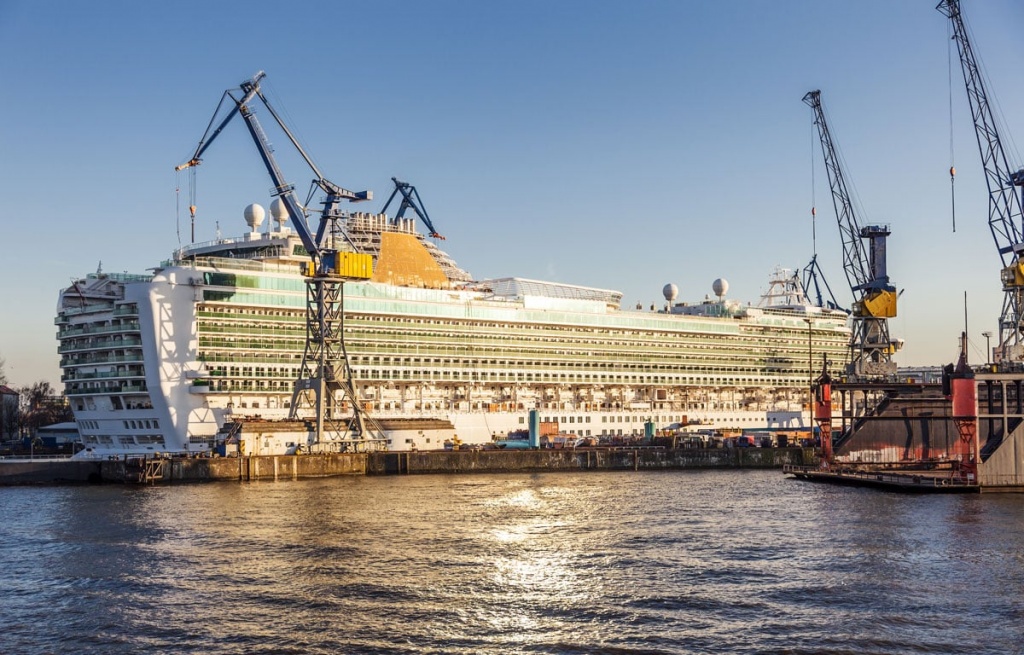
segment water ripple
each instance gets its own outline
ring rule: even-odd
[[[414,654],[539,653],[622,654],[741,653],[832,654],[1023,653],[1024,507],[1017,497],[907,497],[801,484],[773,471],[668,472],[389,477],[139,488],[120,487],[0,488],[0,568],[5,574],[0,652],[26,654],[310,654],[345,653]]]

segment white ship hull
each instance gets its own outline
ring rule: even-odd
[[[386,279],[345,285],[345,336],[358,402],[377,420],[432,418],[447,421],[462,444],[482,444],[526,428],[530,409],[564,433],[593,437],[642,434],[649,420],[660,430],[765,428],[769,411],[791,412],[807,429],[807,383],[825,355],[838,367],[845,359],[849,337],[844,314],[802,304],[757,309],[724,300],[689,306],[676,304],[654,311],[622,311],[618,292],[512,278],[477,283],[453,282],[441,288],[420,288],[398,278],[393,265]],[[91,275],[62,292],[57,321],[66,389],[83,442],[91,456],[211,452],[225,423],[236,419],[272,420],[288,418],[305,341],[305,288],[294,236],[282,231],[192,246],[149,276]],[[445,255],[416,235],[410,222],[390,226],[384,216],[356,215],[352,221],[380,258],[380,232],[395,232],[409,237],[403,248],[423,248],[444,265],[447,280],[469,279]],[[447,432],[394,430],[386,446],[394,450],[442,448]],[[290,452],[302,444],[293,437],[267,438],[249,444],[253,451]],[[337,403],[336,418],[351,416],[350,401]]]

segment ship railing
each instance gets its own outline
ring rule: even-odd
[[[9,462],[24,461],[51,461],[70,460],[71,456],[64,454],[37,454],[30,453],[24,454],[0,455],[0,460]]]
[[[301,264],[297,262],[287,264],[264,262],[243,257],[230,258],[207,257],[209,258],[197,258],[193,260],[175,261],[169,260],[162,262],[162,267],[177,266],[187,268],[221,268],[233,270],[243,270],[257,272],[268,272],[295,273],[301,271]]]
[[[148,391],[144,385],[114,384],[107,384],[91,387],[67,388],[65,392],[66,396],[92,395],[100,393],[139,393]]]
[[[137,346],[141,345],[141,339],[135,338],[128,338],[121,340],[104,340],[91,343],[81,344],[63,344],[58,347],[58,353],[62,353],[78,351],[101,350],[105,350],[128,347]]]
[[[103,302],[95,303],[90,303],[83,307],[65,307],[61,309],[58,319],[85,314],[100,312],[105,312],[109,310],[110,304],[108,300]]]
[[[129,321],[118,325],[106,326],[99,326],[77,327],[59,331],[58,338],[95,334],[101,334],[119,332],[137,332],[140,330],[138,321]]]
[[[144,372],[140,370],[116,372],[103,372],[81,373],[70,375],[65,375],[61,377],[62,381],[83,380],[126,378],[144,378]]]
[[[60,363],[61,368],[70,367],[97,365],[112,363],[143,363],[143,356],[141,352],[135,355],[103,357],[99,356],[83,358],[73,360],[67,359],[62,359]]]

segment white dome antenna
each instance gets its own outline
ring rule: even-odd
[[[266,213],[264,208],[258,204],[254,203],[247,206],[244,210],[244,216],[247,224],[252,232],[257,232],[264,221]]]
[[[666,301],[670,303],[676,300],[678,296],[678,286],[672,283],[668,283],[663,288],[663,295]]]
[[[719,299],[720,302],[728,292],[729,286],[728,281],[722,278],[718,278],[713,282],[712,289],[714,293]]]

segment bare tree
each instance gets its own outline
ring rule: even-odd
[[[69,407],[63,398],[55,397],[53,388],[48,381],[39,381],[28,387],[21,390],[22,401],[28,407],[24,413],[24,424],[33,430],[56,423],[72,420],[72,415]]]
[[[0,385],[6,385],[8,382],[6,375],[5,367],[6,363],[5,359],[0,355]]]

